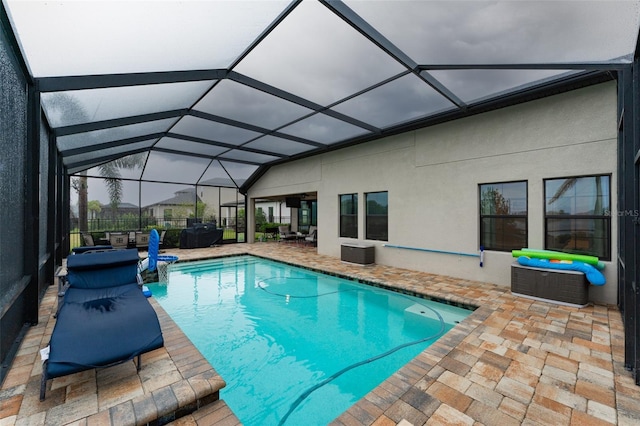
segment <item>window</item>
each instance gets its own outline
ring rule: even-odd
[[[164,213],[163,211],[164,216],[164,220],[172,220],[172,209],[164,209]]]
[[[311,226],[317,226],[317,200],[305,200],[300,202],[300,206],[298,210],[298,230],[307,234]]]
[[[366,221],[365,219],[366,234],[365,239],[374,240],[388,241],[388,192],[383,192],[365,193],[366,213]]]
[[[606,175],[550,179],[544,180],[545,200],[545,248],[573,253],[593,255],[606,260],[611,260],[611,251],[610,184],[610,176]]]
[[[340,206],[340,237],[354,238],[358,238],[358,198],[357,194],[344,194],[339,196]]]
[[[484,184],[479,185],[480,199],[480,245],[488,250],[507,251],[526,247],[528,239],[527,226],[527,181]]]

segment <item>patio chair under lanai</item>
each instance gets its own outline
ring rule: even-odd
[[[285,241],[289,240],[294,241],[297,239],[297,233],[290,230],[290,225],[282,225],[278,227],[279,231],[279,237],[281,241]]]
[[[309,234],[304,238],[304,243],[306,244],[308,243],[315,246],[317,243],[317,227],[315,226],[310,226],[309,230]]]

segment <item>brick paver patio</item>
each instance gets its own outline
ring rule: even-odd
[[[188,250],[167,250],[166,254],[176,254],[181,261],[245,253],[253,254],[328,272],[352,277],[444,300],[478,307],[470,316],[335,420],[334,425],[512,425],[523,424],[574,425],[640,425],[640,389],[623,366],[624,332],[620,313],[615,306],[590,305],[584,308],[574,308],[512,296],[509,289],[489,284],[378,265],[363,266],[344,263],[338,259],[317,254],[314,248],[282,243],[256,243]],[[238,419],[218,396],[218,390],[233,377],[221,378],[155,302],[167,343],[166,347],[143,357],[143,370],[136,376],[133,363],[53,380],[44,404],[37,399],[41,366],[37,352],[48,340],[53,324],[51,316],[56,301],[53,286],[41,304],[41,324],[30,329],[0,391],[0,425],[97,424],[145,424],[155,417],[175,425],[237,425]]]

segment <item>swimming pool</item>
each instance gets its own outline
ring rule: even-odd
[[[301,268],[252,256],[237,256],[211,260],[174,264],[171,270],[168,284],[149,284],[154,297],[228,384],[220,394],[244,425],[320,425],[328,423],[382,382],[472,311],[418,298]]]

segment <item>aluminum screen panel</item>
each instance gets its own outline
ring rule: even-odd
[[[468,103],[503,93],[519,90],[539,84],[550,81],[560,76],[577,73],[577,71],[557,70],[515,70],[502,69],[498,70],[458,70],[430,71],[429,73],[448,88],[457,96]]]
[[[584,62],[607,61],[632,54],[635,49],[635,37],[638,33],[638,21],[640,10],[636,2],[624,1],[400,1],[363,2],[352,0],[344,2],[393,43],[419,64],[498,64]]]
[[[223,80],[196,105],[193,109],[244,122],[272,130],[313,112],[312,110],[258,90],[229,80]]]
[[[57,127],[138,115],[191,107],[213,84],[212,80],[191,82],[108,88],[50,93],[42,93],[43,106],[52,126]]]
[[[203,119],[191,116],[184,116],[171,130],[172,133],[184,135],[229,144],[238,145],[260,136],[261,134],[253,131],[213,121]]]
[[[113,206],[111,205],[110,186],[103,175],[103,170],[99,168],[95,168],[87,171],[87,185],[88,199],[99,203],[98,206],[94,205],[90,212],[91,220],[100,221],[106,219],[108,220],[114,216]],[[140,182],[133,180],[121,180],[115,184],[120,193],[120,199],[118,205],[119,212],[115,212],[115,215],[122,214],[128,214],[129,217],[121,219],[118,224],[126,228],[120,230],[125,230],[130,227],[134,229],[138,227],[139,204]]]
[[[235,162],[225,161],[220,161],[220,164],[237,185],[240,186],[258,169],[258,166],[239,163]]]
[[[2,236],[0,240],[0,263],[2,267],[0,274],[0,310],[9,309],[13,300],[22,289],[19,284],[24,274],[25,250],[25,230],[32,224],[29,218],[30,212],[25,211],[25,203],[16,201],[24,199],[25,183],[28,167],[25,156],[25,148],[27,139],[28,95],[26,82],[19,68],[15,65],[10,48],[3,31],[0,31],[0,110],[4,116],[0,123],[0,149],[2,153],[2,160],[0,164],[0,203],[5,207],[0,210],[0,225],[2,229]],[[5,116],[15,117],[14,121],[4,120]]]
[[[246,48],[286,7],[287,1],[223,2],[212,1],[166,2],[154,2],[152,7],[148,2],[71,1],[61,2],[31,1],[9,1],[9,9],[27,55],[27,60],[34,76],[59,76],[222,68],[228,67]]]
[[[247,162],[251,163],[264,164],[279,159],[279,157],[263,154],[246,151],[236,150],[231,150],[221,155],[221,159],[238,160]]]
[[[267,135],[244,145],[244,147],[274,152],[275,153],[285,155],[294,155],[313,150],[317,148],[316,146],[309,145],[269,135]]]
[[[317,114],[282,129],[280,132],[295,136],[326,144],[331,144],[339,142],[349,138],[369,133],[369,131],[360,127],[355,126],[345,122],[323,114]]]
[[[96,158],[97,152],[90,152],[63,157],[63,162],[66,166],[75,167],[85,165],[85,170],[97,164],[107,161],[111,164],[116,164],[116,169],[119,168],[118,164],[123,165],[128,164],[128,157],[124,157],[113,161],[108,160],[118,156],[125,156],[132,152],[150,148],[156,141],[155,139],[104,149],[99,151],[100,156]],[[141,170],[131,174],[130,178],[140,178],[141,174]],[[116,174],[112,176],[107,176],[118,178],[123,176]],[[140,154],[141,158],[146,158],[147,154]],[[126,165],[122,168],[128,168]],[[144,164],[143,162],[140,167]],[[136,168],[132,166],[131,168]]]
[[[317,103],[325,106],[344,98],[398,73],[404,71],[403,67],[322,5],[316,2],[304,1],[260,44],[260,48],[253,51],[236,67],[236,71]]]
[[[39,186],[40,190],[39,207],[39,256],[42,258],[47,255],[48,248],[47,245],[47,234],[48,218],[55,214],[49,210],[49,195],[53,198],[54,194],[49,194],[49,179],[54,179],[55,173],[50,173],[49,160],[50,151],[49,146],[49,131],[42,121],[39,122],[40,134],[40,147],[39,170],[40,179]]]
[[[414,75],[409,74],[349,100],[334,107],[332,109],[365,122],[372,124],[379,128],[407,121],[453,108],[455,107],[450,101],[441,95],[425,82]]]
[[[316,155],[331,149],[466,116],[471,113],[503,107],[506,103],[524,101],[614,77],[619,69],[627,68],[635,51],[640,25],[640,0],[565,1],[338,1],[166,1],[153,3],[100,1],[33,1],[3,0],[14,32],[29,67],[54,138],[72,172],[145,149],[194,157],[194,161],[227,158],[229,164],[245,167],[232,181],[253,182],[245,172],[307,155]],[[174,172],[151,166],[142,179],[171,180]],[[215,162],[191,170],[194,185],[204,177]],[[148,140],[162,140],[153,146],[144,145]],[[180,184],[186,176],[175,173]]]
[[[140,196],[143,213],[155,217],[159,225],[164,226],[164,212],[157,207],[175,208],[176,201],[189,205],[195,204],[195,187],[182,184],[172,184],[149,182],[141,182],[140,189]]]
[[[234,181],[219,161],[213,161],[207,169],[199,183],[199,185],[203,185],[225,187],[231,187],[235,188],[236,184]],[[242,183],[241,181],[239,185]]]
[[[110,128],[65,136],[57,137],[57,143],[58,149],[64,153],[66,150],[94,145],[102,144],[108,142],[154,134],[167,131],[177,119],[164,119],[124,126]]]
[[[164,182],[183,183],[193,183],[198,181],[212,160],[185,155],[172,154],[160,152],[152,151],[149,156],[142,178],[148,181]]]
[[[148,152],[143,152],[145,153],[132,154],[109,163],[106,167],[101,167],[101,176],[128,179],[140,179],[149,154]]]
[[[157,144],[155,144],[154,148],[160,148],[178,151],[182,151],[186,154],[192,153],[193,154],[199,154],[213,157],[229,150],[228,148],[202,143],[195,142],[179,139],[168,137],[166,137],[159,140]]]

